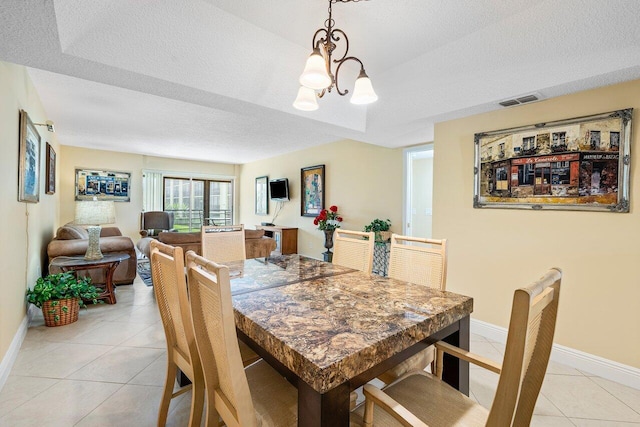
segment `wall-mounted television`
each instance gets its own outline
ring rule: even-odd
[[[269,187],[270,199],[276,201],[289,201],[288,178],[283,178],[279,179],[270,180]]]

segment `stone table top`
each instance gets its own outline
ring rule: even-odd
[[[343,274],[356,271],[352,269],[328,263],[296,254],[271,257],[267,258],[267,262],[262,258],[249,259],[224,263],[229,267],[233,295],[237,295],[258,290],[282,286],[297,283],[302,281]]]
[[[246,260],[243,272],[231,277],[231,287],[237,327],[317,391],[324,393],[470,314],[473,308],[473,299],[469,297],[379,276],[366,274],[297,255],[281,257],[266,264],[257,260]]]

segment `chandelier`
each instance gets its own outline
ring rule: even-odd
[[[356,80],[350,102],[354,104],[369,104],[375,102],[378,98],[366,73],[362,61],[355,56],[348,56],[349,42],[348,38],[344,31],[335,27],[335,22],[332,17],[332,4],[339,2],[344,3],[352,1],[356,2],[361,0],[329,0],[329,18],[325,21],[324,26],[316,31],[312,40],[312,52],[307,60],[304,70],[299,79],[301,85],[293,105],[297,109],[305,111],[312,111],[318,109],[317,98],[321,98],[335,87],[337,93],[342,96],[348,94],[349,90],[341,90],[338,84],[339,72],[343,64],[349,61],[356,61],[360,66],[360,72]],[[344,39],[344,54],[338,59],[332,59],[337,43]],[[332,65],[336,65],[334,71],[332,69]]]

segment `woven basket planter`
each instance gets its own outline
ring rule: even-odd
[[[79,306],[79,298],[70,298],[69,299],[53,300],[44,302],[42,309],[46,327],[61,326],[76,322],[78,320]]]

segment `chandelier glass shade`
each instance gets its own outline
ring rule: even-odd
[[[340,90],[338,82],[339,72],[343,64],[349,61],[356,61],[360,66],[360,72],[356,80],[350,102],[354,104],[363,105],[375,102],[378,98],[366,73],[362,61],[354,56],[348,56],[349,40],[343,30],[334,27],[335,23],[332,17],[332,4],[338,2],[361,1],[359,0],[329,0],[329,17],[325,22],[325,28],[321,28],[316,31],[312,40],[313,50],[306,63],[299,80],[301,86],[293,106],[299,110],[310,111],[318,109],[317,98],[322,98],[327,92],[331,92],[334,88],[339,95],[345,96],[350,90]],[[336,59],[332,57],[340,41],[344,41],[344,52],[342,56]],[[335,65],[334,71],[331,66]]]

